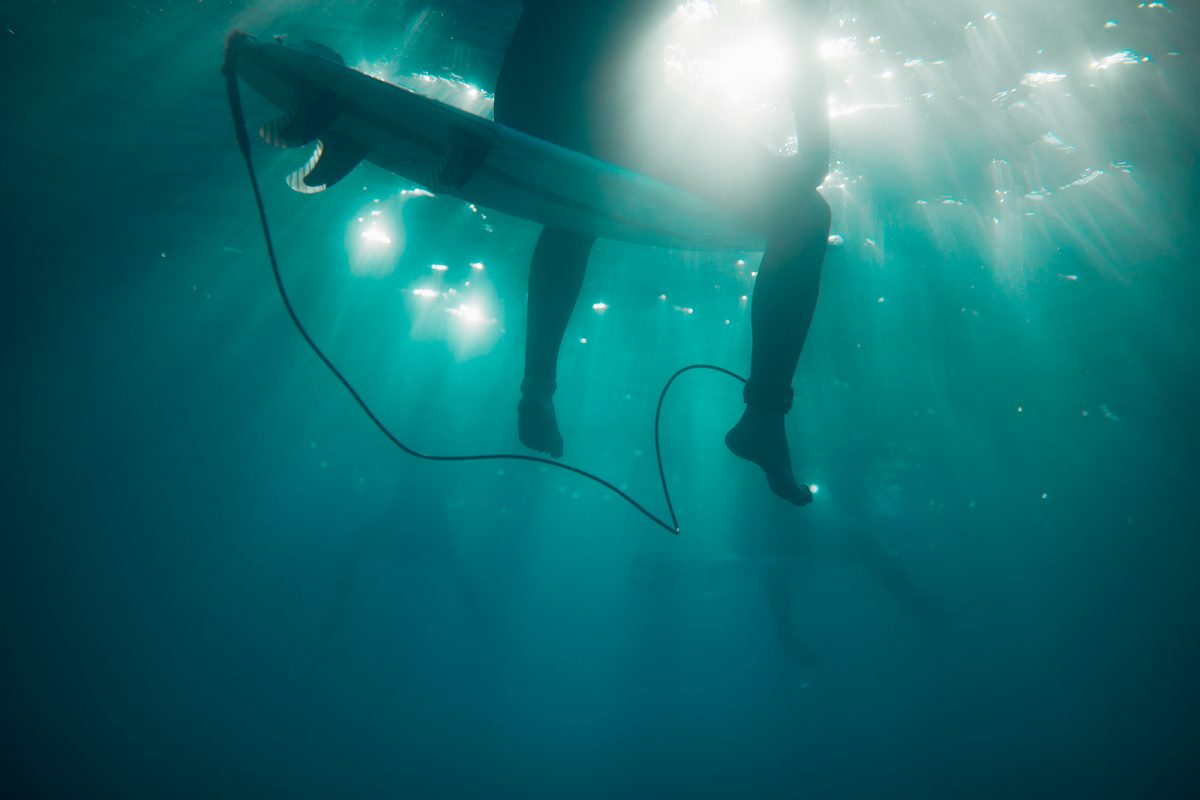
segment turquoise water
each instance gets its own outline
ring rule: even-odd
[[[3,585],[7,796],[616,797],[1179,797],[1196,788],[1197,360],[1197,10],[1187,2],[835,2],[826,40],[836,167],[823,192],[834,208],[834,240],[788,426],[799,476],[820,488],[812,507],[783,507],[720,440],[741,409],[739,386],[715,374],[689,374],[668,397],[662,434],[667,473],[683,532],[673,538],[599,487],[562,472],[521,464],[423,464],[392,449],[296,336],[276,296],[218,74],[223,38],[230,29],[326,42],[354,64],[485,113],[517,4],[475,2],[10,2],[0,9],[5,192],[5,491]],[[369,166],[320,196],[294,195],[282,180],[307,154],[255,147],[284,275],[305,324],[405,442],[433,453],[515,452],[527,265],[537,227],[437,197]],[[675,368],[700,360],[746,372],[754,254],[685,253],[600,243],[562,357],[558,409],[570,463],[598,473],[661,511],[651,425],[659,390]],[[665,81],[723,107],[773,148],[791,147],[753,7],[689,3],[663,35]],[[779,626],[778,576],[790,581],[788,626]],[[255,123],[271,112],[248,96]]]

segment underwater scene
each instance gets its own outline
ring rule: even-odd
[[[1200,793],[1200,226],[1200,5],[1191,0],[667,0],[8,0],[0,5],[5,372],[0,620],[5,668],[0,793],[11,798],[1186,798]],[[556,213],[581,236],[637,199],[583,188],[575,199],[553,195],[568,166],[592,174],[603,166],[519,136],[492,206],[474,198],[472,179],[501,175],[492,151],[459,147],[423,120],[325,87],[281,106],[229,57],[241,40],[344,79],[348,68],[486,120],[506,121],[498,80],[515,41],[566,54],[540,72],[569,90],[587,40],[637,41],[638,59],[619,60],[633,114],[598,115],[590,124],[631,130],[678,99],[716,123],[642,124],[633,146],[650,166],[674,160],[684,182],[719,175],[730,196],[755,196],[769,215],[811,228],[801,195],[758,191],[765,178],[737,156],[684,157],[727,126],[785,175],[821,138],[794,121],[798,95],[828,108],[829,170],[818,191],[832,219],[819,233],[819,302],[764,301],[787,326],[810,322],[782,422],[795,481],[733,455],[725,435],[759,401],[742,383],[768,325],[752,319],[763,246],[699,247],[623,234],[648,220],[684,225],[683,208],[652,201],[591,244],[550,386],[563,455],[524,445],[532,267]],[[445,154],[430,173],[353,145],[337,125],[388,118],[394,140]],[[270,253],[237,132],[241,112],[272,243]],[[575,102],[526,91],[529,108],[550,117]],[[791,222],[762,233],[771,242],[788,244]],[[699,214],[701,233],[725,223]]]

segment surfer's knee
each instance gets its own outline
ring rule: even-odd
[[[832,211],[828,202],[820,192],[814,189],[805,198],[805,203],[801,213],[806,218],[810,220],[814,230],[823,236],[827,237],[831,228],[832,218]]]
[[[832,218],[831,208],[823,196],[816,189],[793,193],[787,200],[777,202],[770,225],[769,239],[775,242],[790,242],[803,247],[816,238],[827,239],[831,228]]]
[[[546,226],[540,236],[535,249],[535,257],[540,256],[556,260],[576,261],[581,260],[586,261],[595,242],[595,237],[563,229]]]

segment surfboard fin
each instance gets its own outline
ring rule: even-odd
[[[287,185],[296,192],[307,194],[312,194],[324,191],[327,186],[318,184],[310,185],[305,180],[312,172],[320,160],[324,149],[323,143],[318,141],[312,154],[304,166],[288,175],[286,181]]]
[[[261,126],[259,136],[270,145],[283,148],[299,147],[311,143],[328,130],[340,112],[339,107],[310,96],[300,96],[294,106],[279,118]],[[344,60],[337,52],[321,44],[305,40],[289,47],[295,50],[344,66]]]
[[[361,162],[369,149],[354,141],[334,133],[329,133],[318,142],[313,154],[305,166],[289,175],[287,183],[294,190],[306,194],[319,192],[335,184],[347,175]]]
[[[273,146],[281,148],[293,148],[311,143],[329,129],[338,116],[339,108],[306,100],[302,101],[296,109],[262,126],[259,131],[260,138]]]

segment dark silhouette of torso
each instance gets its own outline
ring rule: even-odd
[[[495,120],[551,142],[594,155],[600,127],[610,123],[613,115],[620,113],[624,95],[629,91],[629,74],[643,67],[644,55],[638,51],[647,34],[672,13],[676,4],[662,0],[526,0],[521,18],[511,40],[495,89]]]

